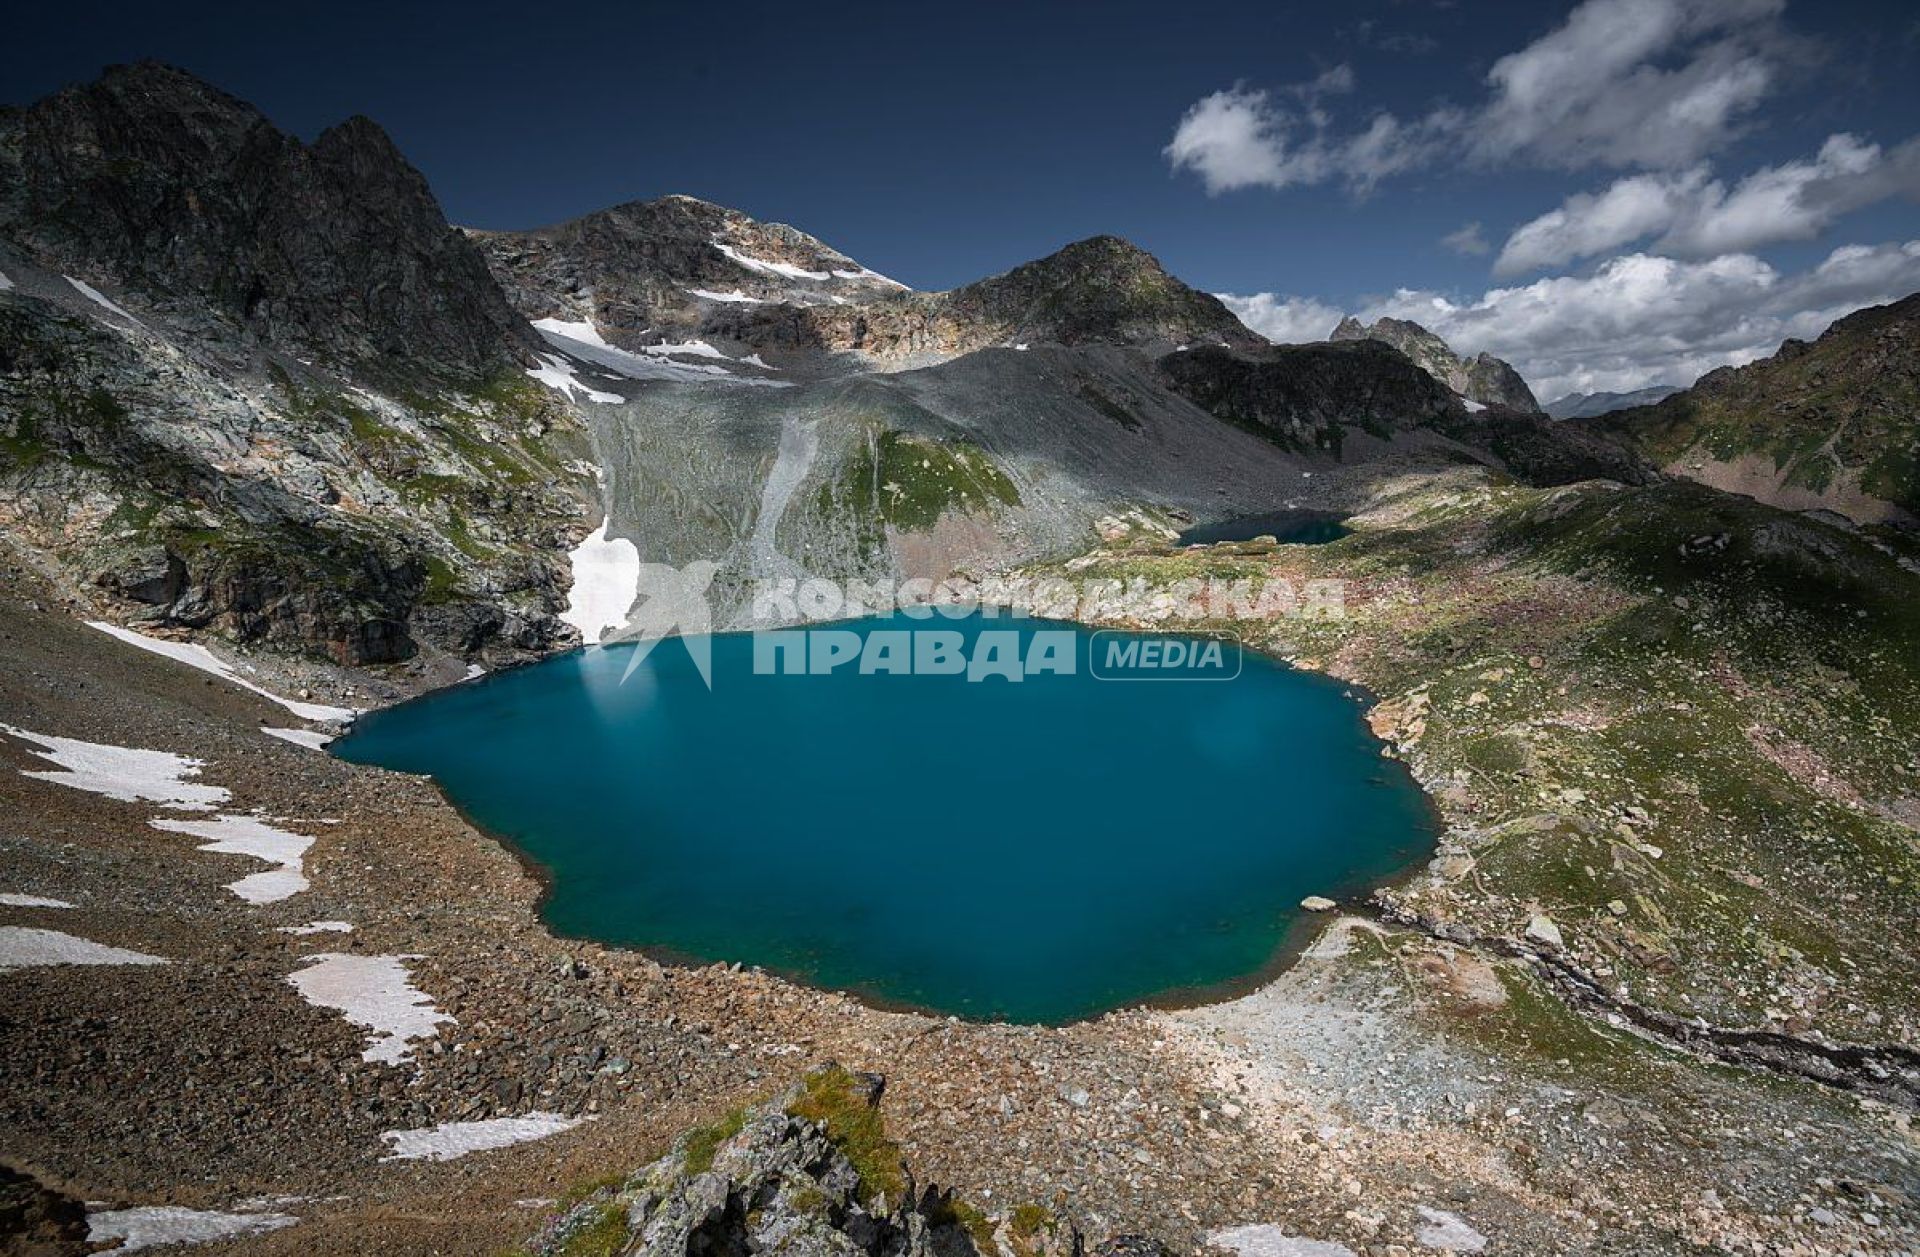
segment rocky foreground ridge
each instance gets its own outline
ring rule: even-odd
[[[885,1079],[829,1066],[810,1073],[771,1100],[737,1109],[717,1122],[688,1132],[665,1157],[563,1209],[523,1250],[532,1257],[578,1257],[585,1253],[618,1253],[638,1257],[699,1257],[714,1253],[862,1254],[866,1257],[1064,1257],[1085,1252],[1080,1233],[1042,1206],[1026,1206],[994,1219],[950,1190],[916,1183],[897,1146],[886,1134],[878,1106]],[[1161,1257],[1172,1252],[1157,1240],[1125,1235],[1108,1238],[1096,1252],[1104,1257]]]

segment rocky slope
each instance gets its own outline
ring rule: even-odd
[[[1495,466],[1527,482],[1546,485],[1598,478],[1639,483],[1652,471],[1638,456],[1592,434],[1556,426],[1538,414],[1492,407],[1470,408],[1428,372],[1385,343],[1369,338],[1323,344],[1274,346],[1243,352],[1207,346],[1160,358],[1158,371],[1174,390],[1221,419],[1259,433],[1290,451],[1328,453],[1345,463],[1363,465],[1380,456],[1377,447],[1363,442],[1350,449],[1348,439],[1361,434],[1401,445],[1440,438],[1456,458]]]
[[[471,232],[520,313],[537,322],[591,323],[595,332],[614,345],[635,349],[702,338],[734,345],[733,357],[762,352],[784,367],[819,367],[818,355],[849,355],[839,370],[927,365],[987,347],[1032,343],[1157,345],[1163,349],[1194,341],[1250,346],[1262,343],[1217,300],[1173,279],[1151,255],[1116,237],[1097,237],[1069,245],[1053,255],[946,293],[915,293],[791,227],[758,223],[742,214],[685,196],[622,206],[552,228],[523,233]]]
[[[208,323],[203,333],[305,354],[337,366],[384,367],[410,376],[422,369],[473,379],[526,354],[535,342],[492,283],[476,250],[446,223],[428,186],[376,124],[358,116],[324,132],[311,147],[276,129],[260,112],[177,69],[149,62],[109,68],[101,78],[0,116],[0,233],[30,257],[79,277],[137,291],[159,310]]]
[[[564,639],[565,547],[584,527],[593,486],[588,444],[577,413],[526,375],[539,341],[507,305],[472,246],[447,225],[424,182],[372,123],[353,119],[305,147],[245,105],[172,68],[142,63],[0,118],[0,514],[10,543],[89,613],[157,629],[205,630],[353,665],[541,651]]]
[[[1789,339],[1773,357],[1744,367],[1710,371],[1691,388],[1651,406],[1613,412],[1593,421],[1597,429],[1635,446],[1676,474],[1792,509],[1828,509],[1860,523],[1920,524],[1920,293],[1896,303],[1862,310],[1839,320],[1812,343]]]
[[[610,344],[631,349],[707,337],[730,337],[756,306],[806,307],[866,302],[905,291],[904,286],[867,268],[811,236],[782,224],[762,224],[739,212],[686,196],[672,196],[613,207],[553,227],[521,232],[468,230],[514,307],[529,320],[590,325]]]
[[[1567,394],[1548,403],[1543,408],[1545,413],[1555,419],[1593,418],[1613,411],[1654,404],[1682,390],[1673,386],[1658,385],[1627,392],[1603,392]]]
[[[1415,322],[1384,317],[1367,326],[1350,316],[1339,322],[1330,337],[1332,341],[1375,340],[1394,346],[1457,395],[1479,405],[1536,414],[1541,410],[1529,387],[1509,363],[1483,352],[1469,359],[1458,357],[1442,338]]]

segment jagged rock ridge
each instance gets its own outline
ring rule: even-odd
[[[426,367],[474,377],[522,357],[537,343],[503,299],[475,249],[447,224],[430,189],[377,125],[359,116],[326,131],[310,147],[275,128],[258,110],[173,67],[145,62],[109,68],[96,82],[65,89],[27,108],[0,115],[0,234],[52,268],[133,288],[163,307],[190,302],[261,342],[347,364],[383,363],[411,371]]]
[[[1467,360],[1458,356],[1442,338],[1415,322],[1384,317],[1367,326],[1350,316],[1338,323],[1329,339],[1336,341],[1371,339],[1390,344],[1460,396],[1480,405],[1536,414],[1541,410],[1529,387],[1509,363],[1483,352]]]

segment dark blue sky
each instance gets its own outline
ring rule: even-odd
[[[1159,255],[1178,275],[1206,289],[1311,294],[1340,304],[1405,286],[1474,295],[1489,285],[1490,257],[1455,254],[1439,238],[1477,220],[1496,251],[1509,229],[1631,170],[1437,160],[1391,177],[1362,197],[1340,183],[1208,193],[1193,172],[1173,173],[1162,151],[1190,105],[1237,83],[1274,92],[1345,63],[1356,84],[1337,101],[1344,125],[1361,125],[1377,109],[1417,118],[1442,101],[1468,108],[1485,99],[1488,66],[1552,31],[1572,6],[1480,0],[1459,3],[939,5],[573,4],[107,5],[71,0],[15,9],[0,47],[0,97],[21,104],[115,62],[151,56],[178,64],[257,104],[278,124],[305,137],[354,112],[380,121],[428,177],[454,221],[485,227],[538,226],[629,199],[682,191],[798,226],[918,288],[951,287],[1101,231],[1125,235]],[[1850,131],[1889,147],[1920,132],[1920,22],[1910,4],[1798,0],[1782,19],[1799,44],[1765,102],[1712,157],[1714,172],[1732,180],[1762,165],[1810,157],[1831,132]],[[1914,204],[1895,198],[1851,213],[1813,240],[1763,250],[1776,265],[1802,265],[1845,241],[1875,242],[1916,236]]]

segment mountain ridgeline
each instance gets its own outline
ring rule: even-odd
[[[11,544],[93,614],[161,631],[206,632],[357,665],[407,663],[399,685],[435,683],[474,663],[505,664],[573,643],[568,552],[599,523],[652,563],[716,562],[722,624],[736,624],[754,577],[944,578],[1075,551],[1112,512],[1148,508],[1178,522],[1296,509],[1352,510],[1385,476],[1468,461],[1535,483],[1648,479],[1683,446],[1681,423],[1746,395],[1709,377],[1692,395],[1600,425],[1551,422],[1511,366],[1483,354],[1464,360],[1418,324],[1344,322],[1329,343],[1275,347],[1128,241],[1101,235],[949,292],[916,292],[806,233],[682,195],[629,203],[537,231],[464,231],[448,226],[425,181],[372,123],[356,118],[303,145],[249,107],[173,68],[142,63],[0,116],[0,514]],[[1900,457],[1871,451],[1895,431],[1903,358],[1842,371],[1856,344],[1905,344],[1882,318],[1804,353],[1847,397],[1809,392],[1798,413],[1842,416],[1854,436],[1819,450],[1900,502]]]
[[[1692,387],[1651,405],[1611,412],[1590,421],[1595,429],[1631,446],[1672,473],[1790,509],[1824,509],[1864,524],[1920,525],[1920,293],[1892,304],[1860,310],[1839,320],[1812,343],[1789,339],[1773,357],[1742,367],[1710,371]]]

